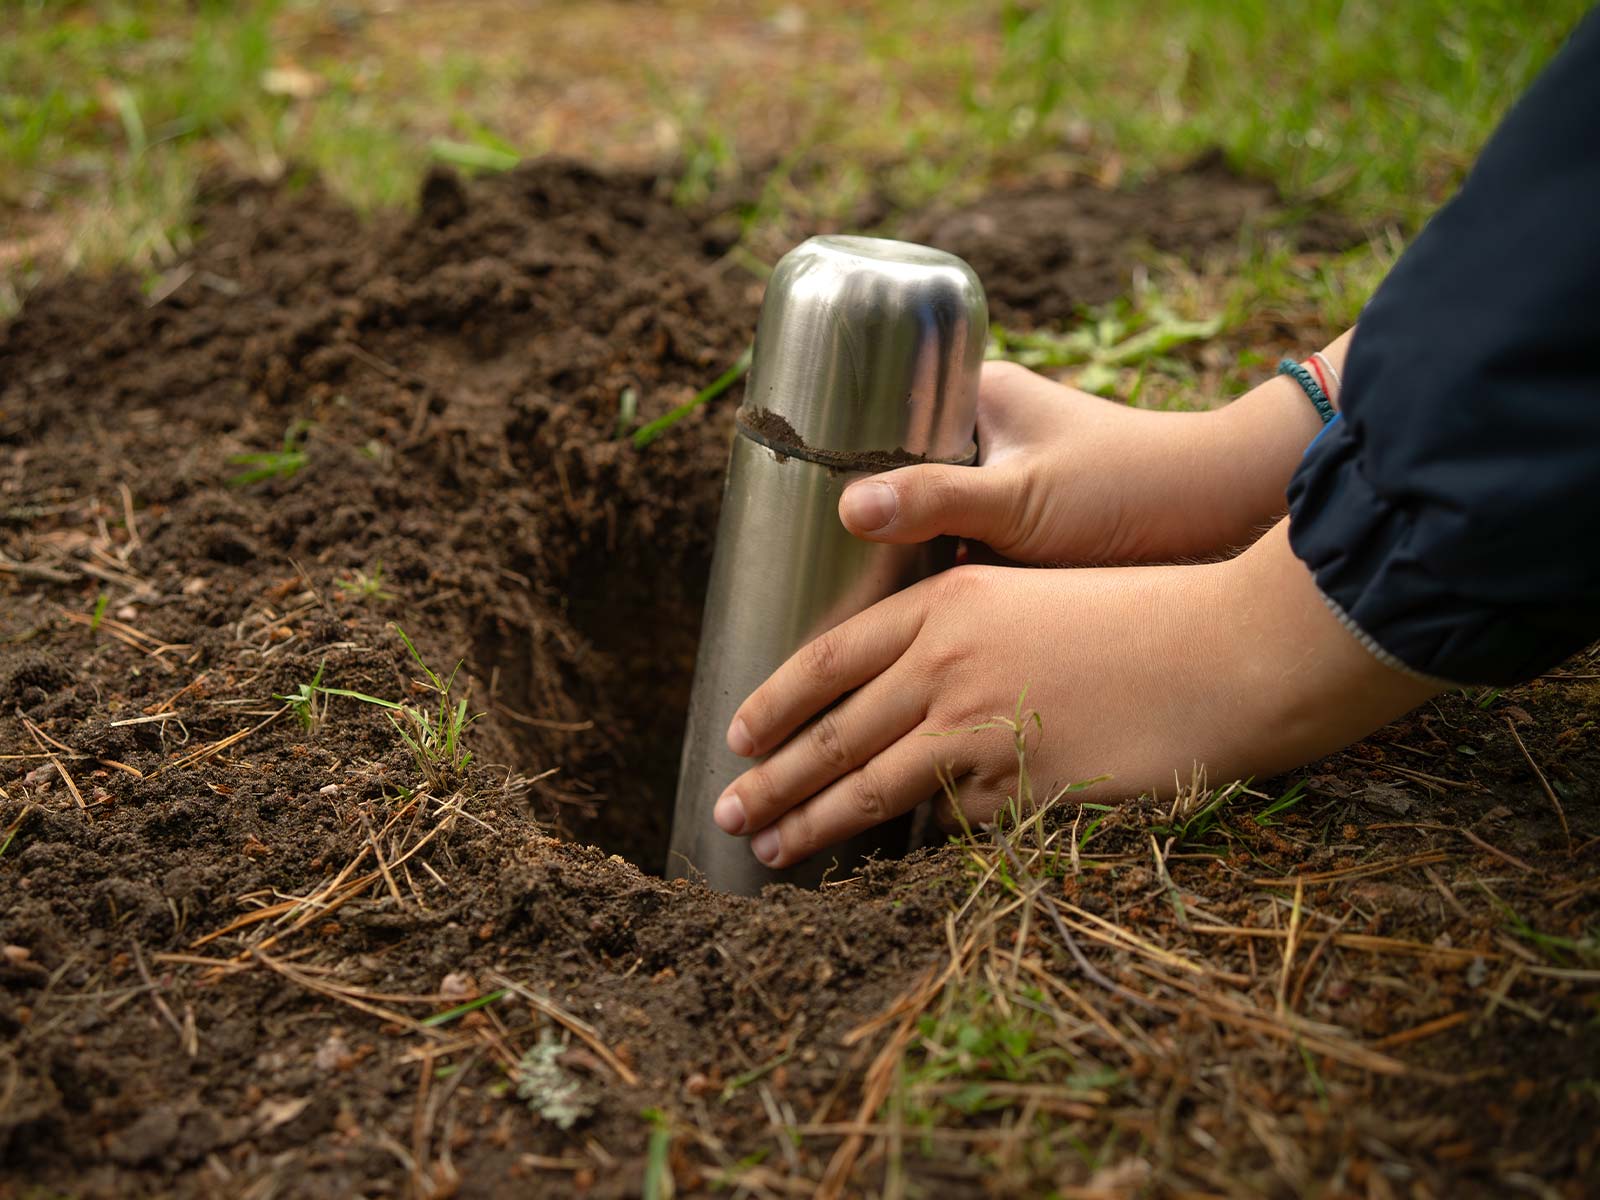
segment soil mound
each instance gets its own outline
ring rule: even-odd
[[[1081,306],[1103,304],[1128,294],[1140,250],[1151,249],[1193,261],[1210,254],[1236,252],[1242,231],[1275,226],[1303,250],[1340,250],[1360,242],[1359,230],[1328,211],[1308,214],[1286,228],[1282,200],[1273,184],[1234,173],[1219,153],[1211,153],[1177,173],[1160,177],[1137,190],[1099,188],[1083,180],[1069,186],[1040,183],[992,194],[965,208],[933,212],[911,220],[906,236],[944,248],[966,259],[984,281],[993,320],[1019,329],[1069,319]]]

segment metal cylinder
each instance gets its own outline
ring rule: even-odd
[[[811,238],[781,259],[765,291],[744,405],[737,414],[681,762],[668,876],[701,876],[716,889],[753,895],[770,882],[816,885],[826,873],[847,873],[872,852],[904,853],[909,821],[892,822],[784,871],[770,870],[752,855],[745,838],[726,835],[711,821],[714,804],[728,784],[753,764],[727,749],[725,733],[740,703],[800,646],[888,595],[950,565],[956,547],[950,538],[917,545],[885,545],[856,539],[841,524],[836,507],[845,486],[860,475],[918,462],[972,463],[978,382],[987,336],[987,305],[980,282],[968,264],[950,254],[915,244],[872,238],[829,236]]]

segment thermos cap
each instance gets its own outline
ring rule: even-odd
[[[987,339],[987,305],[982,285],[970,265],[952,254],[913,243],[856,236],[818,236],[806,241],[781,258],[768,284],[761,309],[744,414],[776,450],[819,451],[825,456],[903,454],[932,460],[968,461],[972,455],[979,377]]]

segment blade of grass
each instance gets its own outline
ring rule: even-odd
[[[749,370],[752,359],[753,347],[747,347],[732,366],[713,382],[688,401],[639,429],[631,436],[635,450],[643,450],[669,428],[698,408],[726,391]]]
[[[670,1125],[664,1113],[653,1108],[645,1111],[644,1115],[651,1127],[647,1150],[647,1162],[641,1192],[642,1200],[669,1200],[673,1193],[673,1183],[669,1163],[672,1135]]]
[[[452,139],[436,138],[429,143],[430,154],[435,158],[453,166],[477,170],[505,171],[517,166],[521,157],[510,151],[478,143],[457,141]]]
[[[435,1027],[446,1024],[464,1015],[493,1003],[508,994],[508,989],[500,988],[454,1007],[421,1020],[420,1024],[424,1027]]]
[[[346,697],[394,711],[405,711],[405,705],[348,689],[325,687],[318,687],[317,691],[324,695]]]

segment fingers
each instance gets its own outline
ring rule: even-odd
[[[924,464],[885,472],[851,484],[840,498],[839,511],[842,522],[853,534],[866,540],[900,544],[926,541],[943,534],[984,542],[1003,540],[1014,532],[1017,487],[1007,473],[991,468]]]
[[[913,641],[920,629],[927,602],[929,581],[925,581],[876,604],[811,641],[793,655],[738,707],[727,733],[728,748],[741,757],[754,757],[771,751],[799,727],[838,698],[874,678],[898,660]]]
[[[1000,464],[1023,448],[1028,413],[1035,410],[1038,397],[1061,388],[1029,370],[1008,362],[987,362],[982,371],[978,409],[980,464],[977,468],[936,464],[917,465],[877,474],[849,485],[840,499],[840,519],[853,534],[867,540],[900,544],[921,542],[943,534],[987,543],[1007,540],[1015,535],[1023,482],[1016,472],[998,468]]]
[[[791,865],[908,811],[940,790],[941,770],[959,777],[969,769],[949,740],[924,736],[924,726],[918,728],[802,805],[795,807],[751,839],[751,851],[766,865],[777,869]]]
[[[893,680],[892,675],[879,677],[818,717],[777,750],[770,759],[736,778],[714,805],[713,818],[726,833],[737,835],[754,833],[874,757],[920,724],[927,712],[926,692]]]

